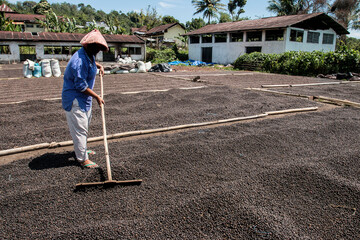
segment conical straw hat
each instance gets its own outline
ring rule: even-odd
[[[108,46],[106,41],[102,34],[101,34],[99,30],[96,29],[90,32],[81,39],[80,43],[84,46],[88,45],[89,44],[95,43],[103,46],[104,48],[103,47],[102,51],[108,51]]]

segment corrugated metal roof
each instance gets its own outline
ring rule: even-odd
[[[231,32],[240,31],[248,31],[255,30],[270,29],[285,28],[291,26],[301,26],[305,24],[307,26],[311,26],[311,24],[320,28],[323,27],[330,27],[334,29],[339,35],[350,33],[343,26],[329,16],[324,13],[314,13],[308,14],[295,15],[272,17],[253,20],[247,20],[235,22],[231,22],[215,24],[208,25],[201,28],[185,34],[183,35],[195,35],[213,33]],[[316,22],[318,20],[323,22]],[[318,25],[321,24],[321,26]]]
[[[0,7],[0,12],[16,12],[14,11],[4,3],[4,5],[3,3]]]
[[[32,33],[26,32],[18,32],[0,31],[0,40],[4,41],[8,40],[13,41],[31,41],[35,42],[42,41],[47,41],[52,42],[50,41],[61,42],[79,42],[87,34],[73,33],[64,33],[42,32],[37,35],[32,35]],[[136,43],[143,44],[144,42],[143,40],[134,35],[103,35],[108,43]]]
[[[31,14],[27,14],[9,13],[5,13],[5,18],[9,18],[14,21],[29,22],[36,22],[36,18],[41,20],[45,18],[46,17],[45,15]]]
[[[137,32],[147,32],[147,26],[143,26],[139,28],[131,28],[131,31],[132,33]]]

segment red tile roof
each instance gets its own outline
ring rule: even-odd
[[[324,13],[315,13],[311,14],[293,15],[286,16],[272,17],[253,20],[248,20],[215,24],[208,25],[201,28],[185,34],[183,35],[195,35],[213,33],[244,31],[255,30],[270,29],[285,28],[291,26],[302,26],[302,24],[309,24],[311,20],[311,25],[316,25],[320,29],[324,28],[329,27],[333,28],[338,34],[346,34],[350,33],[344,27],[329,16]]]
[[[164,32],[166,30],[176,25],[180,25],[183,29],[184,28],[181,24],[177,23],[171,23],[169,24],[163,25],[156,27],[153,28],[146,32],[147,35],[151,35]]]
[[[9,13],[5,13],[5,18],[9,18],[15,22],[30,22],[34,23],[36,22],[36,18],[41,20],[45,18],[46,17],[45,15],[29,14],[25,14]]]
[[[16,12],[14,11],[5,4],[2,4],[0,7],[0,12]]]
[[[40,41],[71,42],[79,42],[87,34],[73,33],[64,33],[42,32],[37,35],[32,35],[32,33],[24,32],[18,32],[0,31],[0,40],[21,41],[31,41],[36,42]],[[145,42],[136,36],[132,35],[109,35],[103,34],[104,37],[108,43],[137,43],[142,44]]]

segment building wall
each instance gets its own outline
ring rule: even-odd
[[[7,63],[17,61],[21,60],[20,59],[19,45],[15,42],[0,41],[0,45],[8,45],[10,49],[10,54],[0,54],[0,62]]]
[[[184,45],[184,43],[180,40],[176,38],[183,34],[185,34],[185,30],[180,26],[179,25],[175,25],[167,30],[168,31],[164,33],[164,38],[167,39],[173,39],[176,43],[176,44],[180,45]]]
[[[290,27],[287,29],[286,36],[286,44],[285,51],[322,51],[326,52],[331,51],[335,51],[336,43],[336,33],[333,29],[325,30],[311,30],[311,32],[320,32],[319,43],[307,43],[308,32],[310,31],[302,29]],[[298,42],[290,41],[290,34],[292,29],[297,30],[304,31],[304,33],[303,42]],[[329,34],[334,34],[334,40],[333,44],[323,44],[323,35],[324,33]]]
[[[70,54],[44,54],[44,46],[73,46],[82,47],[78,42],[68,43],[70,42],[63,43],[65,42],[40,42],[34,43],[36,42],[8,41],[1,41],[0,45],[8,45],[10,48],[10,54],[0,54],[0,62],[7,63],[15,61],[20,62],[20,45],[26,45],[31,46],[35,45],[36,51],[36,59],[40,60],[45,59],[55,59],[62,60],[66,61],[70,59],[72,55]],[[120,46],[127,47],[141,47],[141,55],[131,55],[131,58],[135,60],[145,60],[145,44],[123,44]],[[115,52],[115,57],[117,56],[117,52],[119,48],[120,44],[109,44],[109,47],[115,47],[116,51]],[[103,52],[98,52],[96,59],[98,61],[103,61]]]
[[[42,27],[40,26],[42,25],[35,23],[25,23],[25,30],[23,31],[28,32],[43,32],[46,30]]]
[[[284,32],[284,40],[280,41],[265,41],[265,30],[262,31],[262,41],[246,42],[248,32],[244,32],[243,42],[230,42],[230,33],[227,33],[227,42],[221,43],[215,43],[214,34],[212,38],[212,43],[202,43],[202,40],[200,36],[200,43],[196,44],[190,44],[190,39],[188,44],[189,48],[189,59],[200,61],[202,61],[202,47],[212,47],[212,59],[214,63],[225,64],[231,64],[241,55],[246,53],[246,47],[261,47],[261,52],[269,54],[270,53],[282,53],[286,51],[312,51],[316,50],[321,51],[335,51],[336,34],[334,30],[320,30],[314,31],[320,33],[319,43],[307,43],[307,37],[308,31],[302,29],[304,32],[303,43],[294,42],[290,41],[290,35],[291,29],[297,29],[295,28],[287,28]],[[334,34],[334,44],[322,44],[323,37],[323,33]]]

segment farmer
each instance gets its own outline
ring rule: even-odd
[[[77,160],[83,168],[96,168],[99,166],[88,158],[87,143],[88,130],[91,118],[92,104],[92,98],[95,98],[99,106],[105,103],[101,97],[93,91],[97,69],[99,69],[99,74],[104,75],[104,70],[103,66],[95,62],[95,56],[100,51],[108,51],[108,46],[102,34],[98,30],[94,30],[84,36],[80,43],[84,46],[72,56],[66,68],[64,75],[64,80],[62,94],[62,106],[66,112],[66,116],[71,136],[73,140],[75,153]]]

